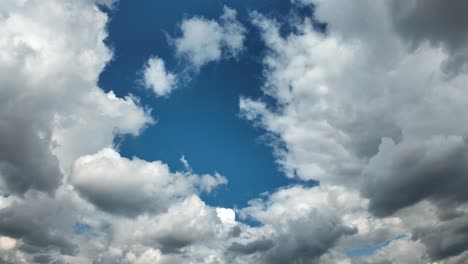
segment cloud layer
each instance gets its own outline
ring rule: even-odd
[[[385,2],[317,0],[293,1],[293,6],[308,9],[287,22],[292,31],[286,33],[275,19],[252,11],[250,17],[265,45],[263,93],[270,99],[240,98],[241,115],[264,129],[271,139],[278,164],[287,176],[305,182],[284,187],[260,195],[243,208],[219,208],[205,203],[201,197],[229,180],[217,173],[198,175],[184,158],[180,158],[186,171],[172,171],[165,162],[123,157],[113,143],[115,136],[125,134],[138,136],[145,127],[154,123],[151,110],[130,94],[121,98],[97,87],[98,76],[112,57],[112,51],[105,45],[107,16],[95,4],[114,5],[113,1],[31,0],[21,1],[10,0],[0,3],[0,198],[0,263],[239,263],[428,263],[435,261],[462,263],[468,260],[468,196],[465,190],[468,183],[466,124],[468,119],[465,109],[468,102],[465,86],[468,81],[465,51],[467,36],[463,13],[466,4],[429,1]],[[196,71],[208,63],[236,56],[243,50],[247,28],[236,19],[236,10],[226,7],[218,20],[194,16],[180,22],[180,36],[173,39],[174,55],[186,60]],[[159,57],[150,57],[143,69],[143,83],[158,96],[167,96],[175,87],[177,80]],[[385,243],[370,256],[348,257],[345,252]],[[318,32],[313,26],[314,18],[327,25],[325,32]],[[306,187],[309,180],[319,181],[318,186]]]

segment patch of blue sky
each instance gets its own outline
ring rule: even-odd
[[[392,239],[388,240],[376,245],[370,245],[366,247],[351,250],[346,252],[346,256],[350,258],[361,257],[369,256],[375,253],[375,252],[388,246],[393,242],[397,240],[409,237],[408,234],[401,234],[396,237]]]
[[[257,197],[260,193],[273,191],[281,187],[301,183],[287,178],[276,163],[272,149],[265,138],[265,132],[239,116],[239,97],[258,98],[274,106],[274,100],[263,94],[262,87],[264,82],[262,61],[266,50],[257,28],[252,25],[249,12],[254,10],[286,20],[291,11],[292,6],[290,1],[279,0],[231,1],[208,0],[201,2],[197,0],[185,0],[163,1],[141,0],[137,6],[131,1],[120,1],[118,12],[108,11],[111,18],[108,27],[109,36],[106,41],[114,52],[114,58],[100,75],[99,84],[105,91],[112,90],[120,97],[130,94],[140,97],[140,103],[153,109],[152,114],[157,123],[145,129],[139,137],[130,136],[116,139],[121,155],[125,157],[136,156],[147,161],[160,160],[169,165],[172,170],[184,170],[184,166],[179,160],[184,155],[194,172],[200,174],[217,172],[228,178],[229,183],[216,189],[213,193],[201,196],[203,200],[212,206],[231,207],[245,207],[248,201]],[[238,11],[237,19],[247,28],[245,47],[236,59],[228,59],[207,64],[187,82],[178,87],[168,97],[157,98],[152,92],[141,85],[141,70],[145,62],[152,56],[158,56],[165,61],[167,70],[177,73],[184,69],[184,62],[175,56],[175,50],[168,40],[168,35],[174,37],[179,36],[180,32],[179,26],[182,20],[195,16],[202,16],[208,19],[217,19],[222,12],[224,4]],[[316,181],[304,184],[317,185]]]
[[[79,235],[90,234],[92,231],[92,227],[89,225],[83,223],[77,222],[76,222],[73,227],[73,230],[75,234]]]

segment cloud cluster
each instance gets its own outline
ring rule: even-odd
[[[223,13],[218,20],[212,20],[197,16],[185,19],[180,23],[179,28],[181,35],[175,38],[169,38],[175,49],[176,55],[188,62],[188,66],[185,71],[180,72],[176,74],[166,70],[165,63],[162,59],[156,56],[149,58],[143,67],[142,72],[142,81],[145,87],[153,90],[156,96],[168,96],[177,86],[181,82],[189,77],[186,72],[197,71],[203,66],[211,62],[218,61],[222,59],[236,57],[240,51],[244,48],[244,43],[246,31],[245,27],[236,19],[237,13],[234,9],[224,6]]]
[[[342,199],[347,195],[352,195],[337,189],[331,189],[319,187],[307,188],[297,186],[280,190],[272,195],[266,200],[253,200],[248,208],[243,209],[243,213],[264,225],[256,231],[263,231],[264,237],[260,240],[254,240],[244,244],[233,244],[230,249],[243,254],[250,254],[257,253],[255,261],[249,263],[309,263],[316,262],[325,253],[336,244],[341,237],[352,235],[357,232],[357,227],[346,224],[343,218],[347,210],[346,199]]]
[[[107,17],[95,4],[107,4],[112,7],[112,2],[37,0],[2,2],[0,25],[2,33],[0,59],[1,88],[0,93],[0,175],[1,179],[0,216],[0,263],[175,263],[189,259],[199,263],[217,259],[212,250],[203,250],[207,247],[200,244],[201,238],[213,242],[229,235],[236,224],[232,209],[208,207],[197,195],[228,181],[221,175],[198,175],[191,172],[171,172],[166,164],[159,161],[147,162],[137,158],[129,159],[120,156],[113,145],[114,137],[118,134],[138,135],[143,128],[153,122],[149,109],[139,105],[139,99],[131,95],[119,99],[112,91],[106,93],[96,85],[99,74],[113,54],[105,45]],[[190,223],[185,230],[179,225]],[[158,65],[157,59],[148,66]],[[165,77],[171,79],[167,72]]]
[[[312,15],[290,21],[293,32],[283,33],[278,22],[253,11],[251,15],[253,24],[259,28],[266,46],[263,92],[274,100],[274,105],[257,99],[241,98],[240,105],[243,116],[264,128],[271,137],[278,163],[288,176],[303,180],[320,180],[319,186],[290,185],[261,195],[244,208],[217,208],[207,204],[199,197],[228,181],[219,174],[197,175],[184,158],[180,159],[187,171],[172,171],[164,162],[122,157],[112,142],[117,134],[137,135],[153,121],[150,109],[141,105],[132,94],[121,98],[96,86],[98,75],[113,55],[105,45],[107,16],[95,4],[113,5],[113,1],[31,0],[22,1],[8,0],[0,4],[0,192],[0,263],[111,263],[134,264],[157,263],[422,263],[437,261],[460,264],[468,259],[468,196],[464,188],[468,184],[465,107],[468,102],[465,89],[468,78],[464,56],[465,28],[461,26],[463,3],[442,5],[433,1],[386,2],[318,0],[293,1],[295,5],[314,6],[313,17],[327,24],[325,33],[313,29]],[[236,20],[236,11],[226,7],[218,21],[195,16],[180,23],[181,36],[174,40],[176,55],[185,58],[197,69],[210,62],[237,55],[243,48],[246,29]],[[144,83],[160,97],[169,94],[176,82],[175,75],[167,71],[161,58],[149,58],[144,70]],[[345,252],[380,244],[391,241],[371,255],[348,259]],[[449,31],[442,30],[441,24],[451,26]],[[402,234],[409,234],[402,239],[392,240]]]
[[[0,62],[0,136],[0,177],[3,191],[22,194],[31,189],[52,193],[60,185],[64,170],[69,170],[74,158],[112,144],[114,133],[129,133],[137,135],[144,126],[152,121],[148,111],[138,106],[134,97],[118,98],[111,92],[105,93],[96,86],[98,75],[112,55],[102,41],[106,38],[105,26],[108,18],[94,7],[94,3],[83,1],[76,3],[53,1],[13,1],[9,9],[2,9],[4,14],[0,19],[0,28],[2,32]],[[87,138],[77,142],[77,138]]]
[[[466,251],[467,234],[463,231],[467,222],[464,209],[468,201],[464,188],[468,182],[465,123],[468,119],[464,107],[468,102],[465,86],[468,79],[462,47],[467,35],[462,12],[464,4],[448,4],[431,1],[385,2],[361,2],[315,1],[297,1],[303,6],[314,5],[314,17],[326,25],[326,32],[315,32],[309,17],[294,25],[296,31],[282,36],[278,23],[257,13],[252,14],[253,21],[261,31],[269,52],[264,61],[266,67],[264,93],[276,99],[276,106],[248,98],[241,98],[240,105],[243,115],[266,129],[272,136],[279,163],[288,176],[306,180],[319,180],[324,186],[341,186],[360,191],[362,196],[369,199],[369,212],[378,217],[397,217],[411,233],[413,240],[421,242],[432,260],[452,258]],[[421,222],[421,211],[427,212],[430,208],[438,213],[425,213],[432,225]],[[393,264],[399,260],[388,260]],[[438,243],[436,237],[443,238]]]

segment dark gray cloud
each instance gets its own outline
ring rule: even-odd
[[[40,207],[35,207],[34,205],[20,204],[14,204],[10,207],[0,210],[0,234],[17,239],[19,239],[24,243],[23,250],[33,253],[39,253],[50,250],[58,250],[61,254],[68,255],[74,255],[78,253],[78,246],[71,241],[69,236],[50,224],[47,219],[50,208]],[[43,202],[41,206],[46,206]]]
[[[353,194],[347,193],[345,189],[322,187],[306,188],[298,186],[293,186],[275,192],[264,201],[251,201],[251,206],[243,210],[264,225],[260,230],[265,230],[269,235],[260,236],[248,243],[239,243],[231,244],[229,250],[240,255],[251,255],[256,263],[317,263],[322,256],[335,246],[340,239],[356,234],[357,228],[344,221],[344,216],[348,210],[343,202],[347,199],[354,199]]]
[[[300,219],[291,221],[288,230],[280,234],[275,240],[277,245],[265,254],[266,263],[278,264],[285,263],[313,263],[317,262],[319,258],[335,245],[336,242],[343,236],[351,235],[357,232],[357,229],[348,227],[340,222],[336,222],[336,219],[321,219],[323,222],[318,219],[312,220],[317,216],[312,216],[307,219]]]
[[[449,257],[458,255],[464,252],[468,249],[468,214],[456,217],[454,219],[442,221],[434,226],[423,226],[415,228],[413,235],[413,239],[422,241],[425,245],[432,259],[437,260],[443,260]]]
[[[29,94],[25,93],[13,93],[8,90],[21,90],[20,84],[5,86],[5,79],[0,79],[0,85],[2,88],[0,91],[0,176],[3,180],[6,191],[22,194],[29,189],[34,189],[52,193],[58,186],[62,178],[57,158],[51,152],[51,141],[50,114],[47,110],[45,111],[38,110],[41,106],[51,104],[45,98],[33,93]]]
[[[194,238],[175,236],[171,234],[168,234],[157,239],[158,243],[160,244],[161,250],[164,253],[168,254],[181,253],[181,249],[197,241],[197,240],[198,239]]]
[[[408,1],[389,1],[391,15],[396,30],[414,49],[425,42],[444,48],[450,55],[445,62],[443,66],[445,71],[453,74],[463,70],[467,70],[468,52],[467,46],[468,40],[468,18],[467,14],[468,6],[468,2],[464,1],[415,0]]]
[[[235,253],[247,255],[268,250],[274,246],[274,242],[273,241],[269,239],[264,238],[258,240],[252,241],[245,244],[237,243],[239,242],[234,242],[229,246],[228,250],[233,252]]]
[[[237,225],[235,226],[230,230],[229,235],[231,237],[236,237],[240,236],[241,232],[242,234],[242,229],[238,226]]]
[[[382,143],[379,154],[372,159],[363,174],[363,193],[370,198],[370,210],[378,216],[387,216],[402,208],[416,203],[424,199],[450,199],[455,202],[468,200],[466,189],[468,185],[468,146],[462,137],[455,138],[437,137],[430,141],[422,142],[415,141],[403,142],[397,146],[393,141],[387,139]]]
[[[37,255],[33,257],[33,260],[35,263],[44,264],[50,263],[53,259],[54,258],[49,255]]]

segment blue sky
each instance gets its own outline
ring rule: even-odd
[[[127,136],[123,138],[118,138],[122,155],[128,157],[136,156],[148,160],[163,160],[175,169],[183,168],[179,160],[183,154],[197,173],[211,173],[216,171],[229,178],[228,185],[205,197],[210,204],[220,206],[245,206],[246,202],[263,193],[291,183],[275,164],[273,153],[266,140],[262,140],[264,132],[239,116],[239,96],[262,97],[262,55],[265,51],[257,29],[249,24],[248,10],[256,10],[279,17],[284,17],[290,12],[292,5],[286,1],[226,1],[208,1],[201,5],[196,1],[143,1],[136,6],[128,0],[120,3],[119,8],[110,12],[109,35],[107,42],[115,51],[114,58],[100,75],[99,84],[103,89],[112,90],[121,96],[131,93],[140,97],[142,104],[150,106],[158,123],[149,127],[138,137]],[[142,66],[149,57],[156,55],[165,60],[167,69],[184,69],[184,62],[175,57],[174,47],[168,43],[166,35],[176,36],[181,33],[177,26],[184,17],[201,16],[210,19],[218,18],[225,4],[238,10],[238,17],[247,27],[246,49],[236,58],[208,64],[167,98],[156,97],[140,84]],[[152,10],[162,10],[157,15]]]
[[[1,0],[0,13],[0,263],[141,264],[201,263],[206,264],[278,264],[301,263],[326,264],[409,263],[468,263],[468,210],[468,142],[467,138],[468,72],[468,4],[464,1],[415,0],[403,1],[278,0],[157,1],[149,0]]]

